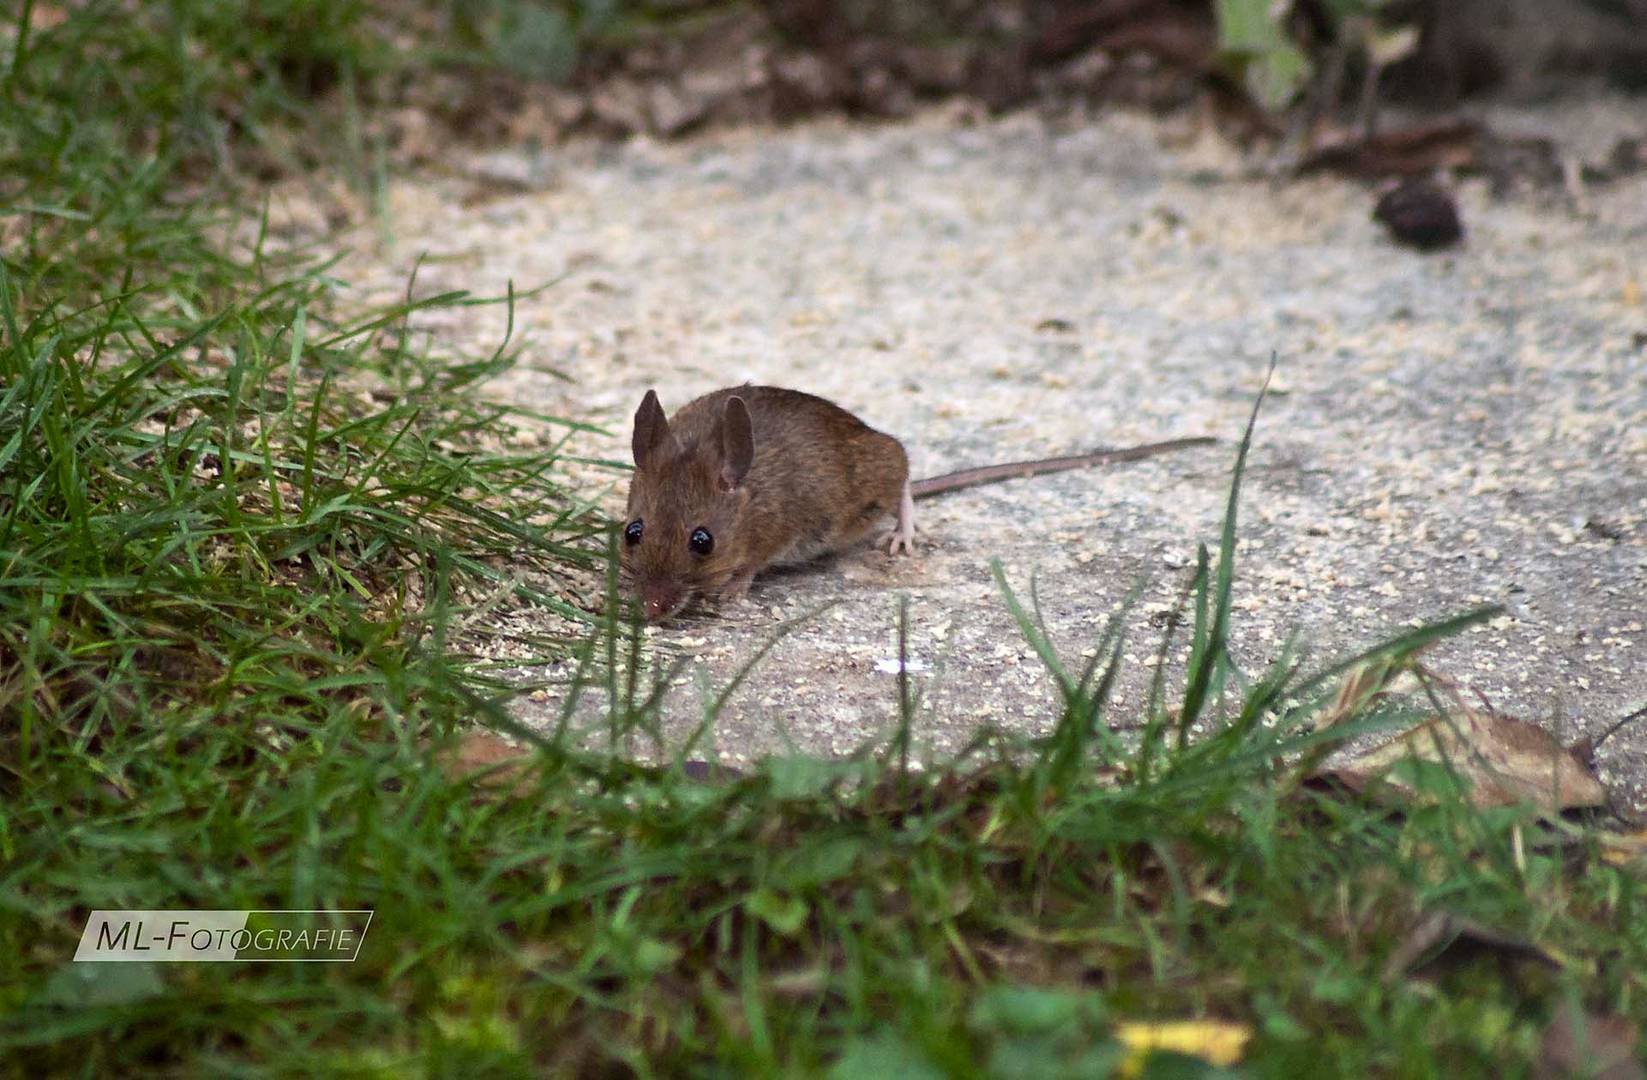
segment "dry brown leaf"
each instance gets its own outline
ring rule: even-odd
[[[1480,125],[1470,121],[1443,121],[1362,137],[1351,137],[1321,145],[1297,165],[1300,173],[1327,171],[1368,178],[1422,174],[1441,168],[1465,167],[1474,163],[1479,153],[1479,141],[1483,134]]]
[[[1450,699],[1446,710],[1395,739],[1321,775],[1361,792],[1378,782],[1410,799],[1418,793],[1392,771],[1396,764],[1409,760],[1449,764],[1469,785],[1469,800],[1478,807],[1501,806],[1527,802],[1550,814],[1569,809],[1603,806],[1608,802],[1605,788],[1576,756],[1538,726],[1469,704],[1453,685],[1426,672],[1426,681]]]
[[[1599,837],[1601,848],[1601,857],[1604,862],[1613,866],[1642,868],[1647,866],[1647,829],[1630,833],[1601,833]]]
[[[1558,1010],[1544,1033],[1534,1076],[1541,1080],[1642,1080],[1647,1074],[1634,1054],[1639,1032],[1627,1017],[1614,1015],[1600,1016],[1563,1008]]]
[[[527,789],[522,776],[531,751],[486,731],[471,731],[463,735],[453,747],[441,754],[439,759],[442,769],[454,779],[464,779],[485,771],[486,775],[478,778],[477,783],[485,788],[507,788],[511,793],[520,794]]]
[[[1459,170],[1488,176],[1497,190],[1527,183],[1549,187],[1563,181],[1562,157],[1552,139],[1503,135],[1473,121],[1444,120],[1366,136],[1346,135],[1325,141],[1297,163],[1299,174],[1327,171],[1368,179],[1425,175],[1441,170]]]
[[[1407,664],[1386,658],[1361,663],[1346,674],[1333,701],[1316,725],[1318,730],[1331,727],[1360,715],[1389,691],[1392,684],[1407,668]]]
[[[1485,953],[1511,959],[1529,959],[1553,968],[1561,967],[1562,959],[1552,952],[1525,940],[1493,929],[1471,920],[1443,911],[1435,911],[1423,915],[1409,930],[1401,943],[1385,964],[1383,976],[1386,981],[1421,972],[1443,963],[1457,963]]]

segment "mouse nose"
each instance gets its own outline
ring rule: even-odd
[[[666,585],[648,584],[642,591],[642,605],[644,617],[647,621],[656,621],[666,617],[679,607],[681,600],[680,589]]]

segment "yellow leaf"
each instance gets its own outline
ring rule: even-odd
[[[1151,1052],[1161,1050],[1196,1057],[1215,1065],[1228,1066],[1239,1062],[1252,1031],[1247,1025],[1213,1020],[1168,1022],[1132,1022],[1119,1024],[1115,1035],[1130,1051],[1119,1070],[1122,1077],[1137,1077],[1142,1071],[1144,1063]]]

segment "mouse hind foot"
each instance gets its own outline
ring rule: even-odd
[[[900,553],[913,554],[915,550],[916,522],[912,491],[909,481],[906,479],[903,485],[898,511],[898,520],[895,528],[879,537],[877,543],[886,545],[888,554],[895,555]]]

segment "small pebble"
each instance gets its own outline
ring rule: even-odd
[[[1396,241],[1426,252],[1440,250],[1458,243],[1463,238],[1463,229],[1455,201],[1449,193],[1433,181],[1423,178],[1409,178],[1380,198],[1374,210],[1374,218],[1385,226]]]

